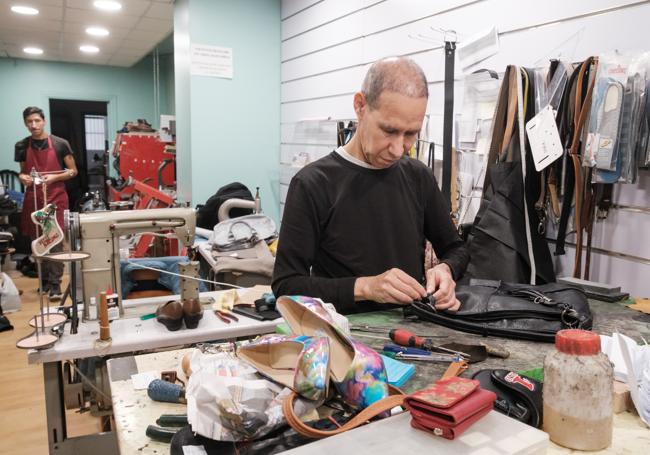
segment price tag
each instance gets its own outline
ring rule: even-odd
[[[555,120],[554,112],[549,104],[526,124],[526,128],[536,170],[540,171],[562,156],[564,152]]]

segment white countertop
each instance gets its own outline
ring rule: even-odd
[[[110,322],[111,342],[109,346],[99,346],[95,343],[99,336],[99,321],[80,322],[77,334],[71,336],[69,323],[66,324],[64,333],[52,348],[40,351],[30,350],[28,354],[28,363],[35,364],[138,351],[150,349],[170,347],[199,342],[222,340],[273,332],[282,319],[271,321],[258,321],[238,314],[239,321],[228,324],[218,319],[208,304],[204,305],[204,315],[196,329],[188,329],[184,327],[177,331],[169,331],[154,318],[142,321],[136,314],[154,313],[156,306],[169,300],[178,299],[180,296],[163,296],[152,298],[122,301],[127,316]],[[223,291],[200,293],[201,297],[212,297],[216,300]]]

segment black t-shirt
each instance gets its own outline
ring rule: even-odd
[[[424,284],[424,250],[425,238],[431,241],[438,258],[449,265],[456,280],[464,273],[470,255],[450,219],[449,211],[431,170],[416,159],[403,158],[388,169],[368,169],[348,161],[337,153],[333,153],[303,168],[291,181],[285,205],[272,283],[275,295],[305,295],[320,298],[335,305],[344,314],[387,307],[367,302],[354,302],[354,284],[357,277],[378,275],[394,267],[402,270]]]
[[[31,139],[33,149],[37,151],[47,149],[48,143],[48,139],[37,140],[27,137],[16,143],[15,150],[14,160],[19,163],[25,161],[30,139]],[[64,157],[68,155],[72,155],[73,153],[67,140],[53,135],[49,135],[52,141],[52,144],[56,152],[58,160],[62,169],[64,169]]]

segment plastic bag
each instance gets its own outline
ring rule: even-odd
[[[195,350],[190,361],[191,373],[186,392],[188,420],[194,432],[211,439],[222,441],[251,441],[259,439],[286,424],[282,408],[282,401],[292,391],[260,377],[254,369],[229,353],[206,354]],[[304,409],[300,414],[312,412],[315,406],[311,409]]]
[[[2,312],[12,312],[20,310],[21,306],[21,300],[19,292],[11,278],[6,273],[2,273],[0,292],[0,304],[2,308]]]

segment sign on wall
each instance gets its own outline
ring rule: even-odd
[[[227,48],[201,44],[191,44],[191,75],[196,76],[203,76],[224,78],[233,79],[233,57],[232,48]]]

